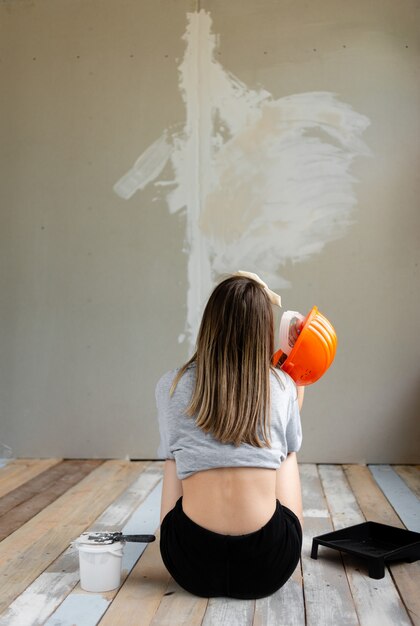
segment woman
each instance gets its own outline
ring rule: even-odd
[[[161,440],[160,453],[165,460],[161,513],[161,554],[168,571],[183,588],[198,596],[208,597],[221,596],[245,599],[259,598],[272,594],[288,580],[299,561],[302,542],[301,520],[302,516],[301,491],[296,455],[302,440],[299,411],[303,400],[303,388],[297,389],[291,377],[271,367],[271,359],[274,352],[273,315],[271,303],[280,301],[256,275],[242,273],[224,280],[214,290],[206,306],[198,335],[196,353],[182,368],[165,374],[157,384],[156,395]]]

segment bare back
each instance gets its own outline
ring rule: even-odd
[[[182,481],[183,501],[183,510],[188,517],[201,526],[214,532],[233,535],[247,534],[256,531],[266,524],[275,512],[276,504],[276,470],[251,467],[226,467],[200,471]]]

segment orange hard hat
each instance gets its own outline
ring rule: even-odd
[[[319,311],[315,305],[303,322],[300,333],[290,353],[280,368],[290,375],[297,385],[302,386],[314,383],[327,371],[335,356],[337,344],[337,337],[334,329],[330,322]],[[283,353],[280,349],[273,357],[273,366],[277,364]]]

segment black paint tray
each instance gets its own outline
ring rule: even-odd
[[[317,559],[319,545],[327,547],[354,555],[367,561],[369,576],[375,579],[383,578],[385,574],[385,562],[392,561],[398,561],[413,562],[420,559],[420,533],[374,522],[366,522],[357,525],[345,528],[313,538],[311,555],[312,559]]]

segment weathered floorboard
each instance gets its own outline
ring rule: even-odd
[[[385,578],[378,580],[373,579],[368,576],[365,564],[343,553],[343,560],[361,626],[396,626],[411,626],[411,621],[390,576],[389,572],[385,569]],[[365,519],[341,467],[330,465],[319,465],[319,471],[335,529],[341,528],[364,522]]]
[[[313,537],[333,530],[327,505],[322,488],[316,465],[302,464],[300,470],[303,499],[304,529],[304,537],[302,557],[302,565],[304,581],[304,589],[307,626],[357,626],[359,622],[341,558],[338,552],[332,552],[315,560],[310,557]]]
[[[374,478],[366,465],[351,465],[347,464],[343,466],[344,472],[359,507],[367,521],[375,521],[381,523],[404,528],[404,526],[400,519],[385,497]]]
[[[118,589],[102,593],[96,592],[84,592],[78,583],[71,592],[45,623],[45,626],[71,626],[77,622],[79,599],[83,601],[85,612],[83,626],[95,626],[100,620],[118,593]],[[157,484],[151,491],[136,510],[132,514],[122,530],[126,534],[152,534],[159,525],[159,505],[161,497],[161,484]],[[127,543],[124,548],[122,567],[122,585],[148,544],[140,543]]]
[[[54,502],[1,542],[0,547],[0,577],[2,584],[0,603],[0,615],[17,596],[68,547],[69,543],[89,526],[94,520],[136,477],[139,470],[133,462],[112,460],[105,462]]]
[[[353,492],[363,513],[367,520],[399,527],[404,527],[399,518],[387,500],[366,466],[356,465],[345,465],[344,470]],[[393,579],[414,626],[420,626],[420,595],[418,591],[420,583],[420,561],[411,564],[403,563],[391,563],[389,567]]]
[[[410,530],[420,533],[420,502],[416,496],[390,466],[386,465],[369,465],[369,468],[378,484],[406,527]]]
[[[202,622],[208,603],[208,599],[195,596],[182,589],[173,579],[171,579],[155,615],[152,620],[150,626],[201,626]]]
[[[5,538],[45,508],[101,464],[102,460],[70,460],[62,462],[47,470],[0,498],[0,540]]]
[[[402,478],[407,485],[415,494],[418,499],[420,499],[420,465],[414,466],[401,465],[393,466],[394,471]]]
[[[77,549],[71,544],[40,576],[19,595],[0,618],[0,626],[40,626],[53,613],[79,581],[79,566]],[[162,473],[162,467],[160,463],[136,463],[138,469],[141,474],[99,517],[88,530],[92,531],[111,530],[122,530],[130,518],[151,491],[161,479]],[[126,567],[126,553],[124,563]]]
[[[301,563],[299,563],[292,576],[282,588],[270,596],[256,600],[253,626],[301,626],[305,624],[305,610],[303,592],[303,581],[302,576]]]
[[[300,464],[304,509],[304,541],[301,563],[285,586],[270,597],[255,601],[198,598],[179,587],[166,571],[160,556],[158,541],[148,545],[127,543],[124,550],[122,584],[120,589],[100,594],[84,592],[79,585],[78,554],[70,542],[85,530],[122,530],[127,533],[153,532],[158,526],[162,463],[106,461],[60,495],[57,490],[61,475],[65,484],[64,474],[58,467],[67,465],[58,459],[41,461],[13,460],[0,469],[0,503],[4,506],[0,524],[20,508],[31,507],[31,517],[0,543],[0,626],[119,626],[220,626],[338,626],[420,626],[420,563],[389,563],[384,580],[369,579],[364,561],[320,546],[318,560],[310,559],[312,538],[331,530],[369,520],[402,527],[412,513],[407,514],[407,501],[411,511],[417,510],[420,487],[420,468],[415,466],[369,467]],[[55,500],[37,512],[33,504],[44,495]],[[386,487],[374,478],[375,472],[382,477],[387,474]]]
[[[156,541],[148,545],[141,558],[135,566],[107,611],[100,622],[100,626],[149,626],[168,587],[170,576],[161,559],[159,549],[159,534],[157,533]]]
[[[0,497],[20,486],[51,467],[61,462],[61,459],[57,459],[13,459],[5,466],[0,468]]]
[[[210,598],[208,602],[207,609],[202,624],[204,626],[220,626],[222,623],[230,626],[252,626],[255,607],[255,600],[240,600],[229,598]]]

